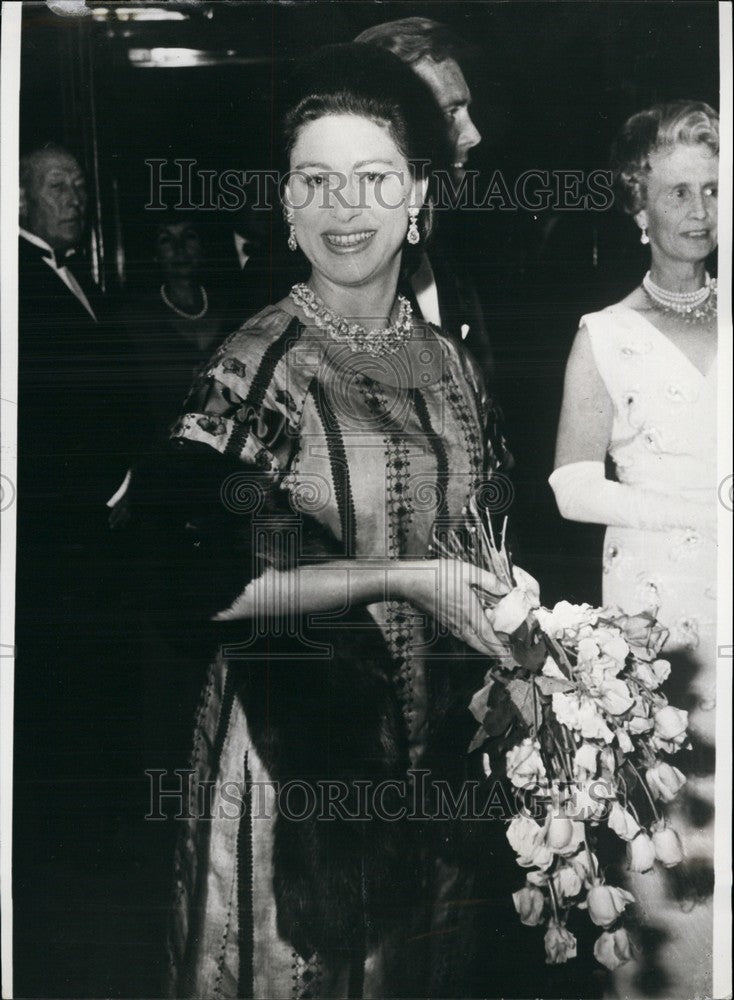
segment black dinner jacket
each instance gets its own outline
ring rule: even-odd
[[[123,340],[107,317],[105,303],[77,268],[74,273],[96,315],[94,319],[57,273],[44,261],[45,251],[21,236],[19,240],[18,374],[19,401],[18,428],[19,526],[30,523],[33,529],[59,534],[67,540],[79,531],[83,538],[94,525],[106,524],[106,503],[123,481],[130,459],[129,425],[134,399],[134,382]]]
[[[446,237],[432,241],[426,253],[435,281],[441,320],[441,330],[456,342],[462,344],[478,363],[487,384],[491,385],[494,373],[493,352],[483,307],[479,297],[473,276],[450,238]],[[421,315],[411,277],[401,283],[401,291],[409,297],[416,312]],[[466,336],[461,332],[467,328]]]

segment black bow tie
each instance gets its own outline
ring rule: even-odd
[[[70,257],[74,255],[75,251],[71,250],[61,251],[56,251],[51,248],[43,248],[43,257],[55,266],[56,269],[60,269],[67,266]]]

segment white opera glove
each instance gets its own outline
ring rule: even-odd
[[[554,492],[559,510],[563,517],[570,520],[646,530],[667,531],[685,529],[692,529],[716,539],[716,505],[695,501],[680,494],[665,493],[611,481],[606,478],[604,462],[598,461],[581,461],[561,466],[552,473],[548,480]]]

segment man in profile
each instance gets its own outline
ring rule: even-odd
[[[355,41],[386,48],[408,64],[427,84],[444,116],[452,157],[453,184],[459,185],[465,174],[470,151],[480,143],[481,136],[470,116],[471,94],[459,62],[466,47],[445,25],[423,17],[409,17],[373,26],[358,35]],[[418,270],[410,277],[416,304],[423,318],[438,325],[453,338],[463,341],[488,377],[492,372],[492,352],[482,306],[457,240],[450,240],[445,212],[439,212],[439,235],[428,255],[423,253]]]

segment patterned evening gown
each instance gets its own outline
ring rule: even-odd
[[[459,520],[469,496],[503,460],[503,445],[495,430],[495,413],[480,384],[475,367],[453,344],[427,326],[415,325],[412,340],[391,357],[355,355],[277,307],[268,307],[228,339],[213,357],[173,431],[173,437],[198,442],[268,474],[301,497],[302,507],[347,545],[353,557],[427,557],[436,518]],[[306,962],[278,932],[273,882],[273,821],[248,815],[239,821],[188,822],[176,855],[177,898],[169,958],[169,995],[193,997],[346,997],[354,987],[355,971],[347,962],[330,966],[315,955]],[[228,684],[228,663],[220,657],[210,669],[196,725],[192,766],[199,781],[212,780],[215,800],[222,780],[268,783],[268,773],[253,744],[244,710]],[[419,764],[425,745],[429,696],[423,644],[428,636],[408,604],[392,602],[369,606],[392,658],[408,733],[411,762]],[[379,948],[368,954],[357,976],[365,997],[388,996],[383,957]],[[247,846],[247,879],[242,875],[243,841]],[[434,931],[440,931],[440,906],[434,913]]]
[[[603,601],[631,613],[652,609],[670,634],[661,654],[673,664],[665,690],[672,704],[688,710],[692,750],[681,752],[672,762],[687,774],[688,781],[669,813],[686,849],[686,860],[679,867],[629,875],[630,888],[638,900],[640,956],[613,975],[618,997],[694,998],[711,996],[712,972],[715,711],[716,663],[716,543],[712,532],[683,528],[673,531],[651,531],[609,526],[604,543]],[[710,505],[710,524],[714,522],[716,495],[716,362],[704,376],[667,337],[640,313],[628,307],[615,306],[585,318],[597,367],[614,404],[614,419],[610,452],[620,482],[668,495],[687,497]]]

